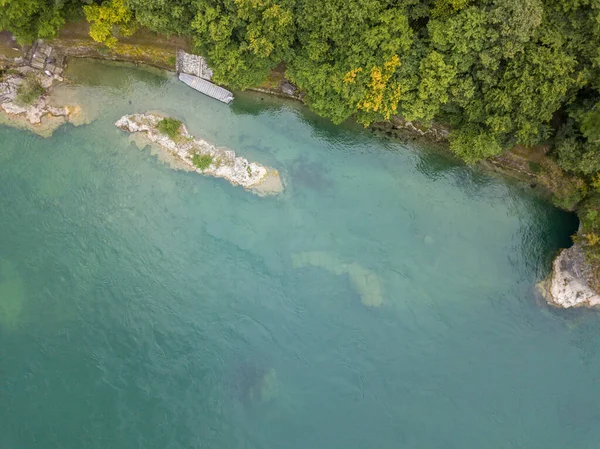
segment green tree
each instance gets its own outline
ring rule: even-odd
[[[502,147],[499,143],[494,135],[484,128],[476,125],[468,124],[457,129],[451,133],[450,140],[450,147],[452,151],[466,162],[471,164],[486,158],[498,155],[502,152]]]
[[[0,30],[7,30],[13,33],[20,43],[31,43],[37,38],[52,38],[56,33],[65,23],[63,2],[57,2],[53,0],[0,0]]]
[[[493,138],[493,154],[498,152],[498,144],[505,148],[516,143],[530,145],[543,141],[551,135],[550,122],[554,114],[583,84],[584,76],[576,58],[562,41],[553,46],[540,42],[544,25],[544,5],[541,0],[495,0],[497,1],[458,2],[460,8],[446,8],[445,14],[430,20],[427,26],[431,44],[436,53],[435,62],[423,59],[419,73],[418,93],[401,107],[401,112],[411,118],[425,120],[444,119],[452,123],[460,137],[455,140],[454,148],[461,147],[460,153],[472,162],[474,158],[486,157],[487,153],[479,150],[483,135]],[[474,138],[472,157],[467,155],[469,137]],[[431,54],[425,57],[431,59]]]
[[[431,121],[440,111],[441,107],[450,101],[450,89],[456,79],[457,71],[453,65],[447,63],[442,55],[435,51],[431,51],[426,57],[422,59],[420,65],[418,86],[413,96],[408,98],[404,103],[403,113],[408,119],[413,120]]]
[[[134,13],[136,22],[145,27],[153,31],[163,33],[169,35],[173,34],[178,35],[189,35],[191,32],[191,23],[197,10],[196,4],[196,0],[127,0],[127,5]]]
[[[596,101],[600,94],[589,94],[574,101],[567,109],[569,119],[562,127],[555,138],[554,153],[558,162],[563,169],[586,175],[592,175],[600,171],[600,101]]]
[[[99,5],[92,5],[84,6],[83,8],[87,21],[91,23],[90,30],[90,36],[96,41],[105,44],[108,48],[113,46],[118,42],[115,33],[124,36],[130,36],[134,31],[133,13],[127,6],[124,0],[108,0]]]
[[[191,24],[194,49],[208,59],[214,72],[214,78],[218,82],[242,89],[260,84],[265,80],[272,68],[280,62],[288,60],[292,54],[291,45],[294,39],[293,0],[221,0],[215,1],[201,0],[196,3],[198,9]]]

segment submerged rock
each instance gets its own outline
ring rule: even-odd
[[[267,369],[251,362],[246,362],[239,365],[236,370],[236,376],[234,384],[238,399],[245,404],[249,405],[253,403],[267,403],[278,397],[280,388],[280,384],[276,372],[273,368]]]
[[[133,133],[144,133],[149,141],[159,146],[180,159],[191,169],[199,173],[216,177],[224,178],[234,185],[239,185],[260,194],[271,194],[280,192],[284,189],[277,171],[254,162],[250,162],[244,158],[237,156],[234,151],[218,148],[203,139],[197,139],[190,135],[185,125],[181,125],[177,137],[173,139],[158,130],[158,124],[164,117],[160,115],[148,113],[146,114],[136,114],[123,116],[114,124],[121,129]],[[205,168],[198,168],[194,162],[194,157],[210,156],[210,164]]]
[[[600,295],[590,286],[591,270],[590,265],[587,263],[583,249],[579,245],[575,244],[570,248],[562,250],[553,262],[553,269],[549,278],[538,285],[538,288],[547,301],[549,303],[558,307],[567,308],[585,306],[591,307],[600,305]]]
[[[383,302],[383,297],[381,284],[379,278],[375,273],[355,262],[349,263],[344,262],[333,255],[323,251],[306,252],[298,253],[292,256],[292,263],[295,268],[302,268],[311,266],[325,269],[337,275],[348,275],[350,281],[353,286],[361,296],[361,301],[365,306],[372,307],[380,307]]]

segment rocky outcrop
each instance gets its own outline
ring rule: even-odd
[[[5,118],[2,122],[29,129],[43,136],[49,136],[54,129],[70,120],[72,115],[76,115],[80,109],[75,106],[60,106],[54,105],[49,91],[55,79],[29,67],[25,66],[13,69],[14,73],[4,76],[0,82],[0,112],[5,113]],[[31,104],[23,104],[18,101],[18,92],[21,85],[26,81],[26,77],[35,77],[46,91],[36,100]]]
[[[232,185],[239,185],[260,194],[269,194],[281,192],[283,188],[278,172],[275,170],[247,160],[238,156],[231,150],[218,148],[203,139],[197,139],[190,135],[185,125],[181,125],[178,136],[174,139],[158,131],[158,124],[164,117],[160,115],[148,113],[146,114],[136,114],[123,116],[114,124],[121,129],[133,133],[144,133],[149,141],[177,157],[193,170],[202,174],[227,179]],[[209,156],[210,163],[205,169],[198,168],[194,162],[194,158]]]
[[[555,259],[553,263],[553,269],[549,278],[545,281],[538,285],[538,287],[547,301],[552,305],[563,308],[567,308],[584,306],[591,307],[600,305],[600,296],[591,286],[591,267],[585,258],[585,254],[582,247],[576,244],[570,248],[563,249]]]
[[[8,75],[0,84],[0,106],[7,114],[16,115],[22,115],[32,124],[40,124],[44,115],[51,115],[56,117],[63,116],[65,117],[69,115],[68,109],[64,107],[55,107],[48,104],[47,99],[45,95],[40,96],[33,104],[29,105],[19,104],[16,99],[18,90],[24,80],[21,76],[15,75]]]

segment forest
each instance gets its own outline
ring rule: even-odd
[[[579,237],[591,256],[600,258],[600,51],[600,0],[102,0],[0,0],[0,29],[11,31],[22,43],[39,38],[52,38],[67,21],[85,17],[91,24],[90,36],[110,47],[121,36],[127,36],[141,26],[161,34],[187,36],[192,42],[194,51],[208,58],[217,82],[240,90],[258,85],[280,64],[285,65],[285,76],[300,89],[307,104],[319,114],[339,123],[351,117],[366,125],[398,115],[425,125],[436,121],[451,126],[450,149],[469,164],[499,154],[516,146],[550,145],[550,156],[570,179],[569,188],[557,195],[557,204],[569,208],[576,204],[584,229]]]

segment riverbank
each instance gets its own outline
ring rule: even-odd
[[[146,45],[149,36],[136,35],[130,38],[125,38],[110,50],[88,38],[86,25],[67,26],[52,43],[66,55],[71,57],[103,59],[146,64],[163,69],[174,70],[177,49],[181,47],[189,51],[189,42],[184,39],[160,37],[152,40],[153,45]],[[582,180],[566,175],[547,154],[549,147],[539,146],[531,148],[517,147],[501,156],[490,159],[480,164],[484,169],[492,170],[525,182],[533,189],[542,190],[541,195],[547,192],[555,197],[557,206],[570,211],[575,210],[579,198],[577,194],[582,188]],[[391,121],[373,124],[372,128],[393,138],[425,140],[447,150],[450,129],[440,124],[428,126],[404,120],[400,117],[394,117]],[[294,90],[284,77],[285,67],[279,66],[272,73],[262,86],[252,89],[259,92],[302,101],[302,95]],[[587,271],[594,273],[598,271],[591,269]]]

